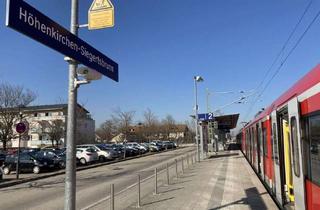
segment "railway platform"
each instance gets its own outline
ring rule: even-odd
[[[140,209],[153,210],[167,209],[200,210],[204,209],[213,210],[223,209],[232,210],[242,210],[251,209],[262,210],[271,209],[273,210],[278,208],[240,151],[228,151],[220,153],[198,163],[185,170],[185,173],[177,179],[172,179],[170,185],[163,185],[159,187],[159,195],[154,195],[151,193],[141,198],[141,205]],[[124,209],[137,209],[135,202],[130,206]]]

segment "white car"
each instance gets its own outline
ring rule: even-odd
[[[76,151],[76,156],[80,163],[83,165],[94,162],[98,160],[98,156],[97,152],[90,148],[77,148]]]
[[[96,153],[97,151],[98,156],[98,160],[101,162],[108,160],[111,160],[115,158],[111,155],[111,154],[110,150],[105,150],[101,147],[97,146],[99,145],[91,144],[85,144],[83,145],[78,145],[77,148],[88,148],[93,149]]]
[[[144,153],[148,150],[143,146],[141,145],[136,142],[130,142],[126,143],[126,146],[129,148],[135,148],[139,149],[142,153]]]

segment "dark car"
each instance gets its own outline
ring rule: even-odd
[[[52,160],[53,160],[55,168],[57,168],[61,169],[65,168],[66,157],[61,150],[51,149],[45,149],[34,153],[32,153],[34,157],[39,158],[46,158]]]
[[[127,146],[121,145],[118,146],[121,148],[122,152],[123,155],[125,152],[125,157],[129,157],[138,155],[139,154],[139,150],[134,148],[131,148]]]
[[[163,141],[163,142],[165,149],[173,149],[174,147],[174,146],[173,142],[169,141]]]
[[[36,174],[40,173],[42,171],[52,170],[55,167],[54,162],[52,159],[43,157],[35,157],[33,153],[23,152],[20,155],[20,162],[19,167],[21,172],[32,172]],[[10,155],[6,156],[6,158],[2,168],[4,174],[10,174],[11,171],[15,171],[16,169],[17,160],[17,156],[15,153],[14,155]]]
[[[154,141],[151,143],[154,143],[160,150],[164,150],[165,148],[165,146],[162,141]]]
[[[3,163],[4,163],[6,155],[4,151],[0,151],[0,165],[1,167]]]

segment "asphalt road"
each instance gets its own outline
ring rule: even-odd
[[[118,192],[135,183],[136,183],[137,175],[139,173],[143,179],[152,175],[155,167],[162,169],[165,167],[165,163],[173,160],[179,156],[187,154],[186,152],[194,150],[194,148],[185,148],[181,149],[130,160],[77,172],[77,209],[80,209],[89,205],[109,195],[109,186],[112,182],[117,185],[116,192]],[[64,187],[65,175],[59,175],[54,177],[18,185],[11,187],[0,189],[0,209],[12,210],[23,209],[44,209],[48,210],[59,209],[63,209],[64,205]]]

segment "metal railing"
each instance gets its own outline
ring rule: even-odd
[[[110,210],[114,210],[116,205],[115,197],[120,195],[132,189],[137,195],[136,200],[137,206],[135,207],[139,208],[144,205],[141,201],[141,190],[142,184],[154,178],[153,191],[153,196],[159,195],[159,186],[161,186],[158,181],[162,181],[163,185],[170,186],[170,168],[172,175],[171,177],[177,180],[182,177],[185,172],[185,163],[188,168],[196,163],[197,163],[196,158],[196,153],[193,151],[178,157],[174,159],[160,165],[161,166],[155,167],[152,171],[154,174],[143,179],[141,179],[141,174],[139,173],[136,174],[137,180],[134,184],[130,185],[116,193],[114,189],[115,185],[114,183],[110,183],[110,195],[109,195],[82,209],[83,210],[87,210],[99,205],[103,204],[103,202],[110,201]],[[161,180],[158,179],[161,174],[165,174],[165,177]],[[159,168],[164,168],[160,171]]]

